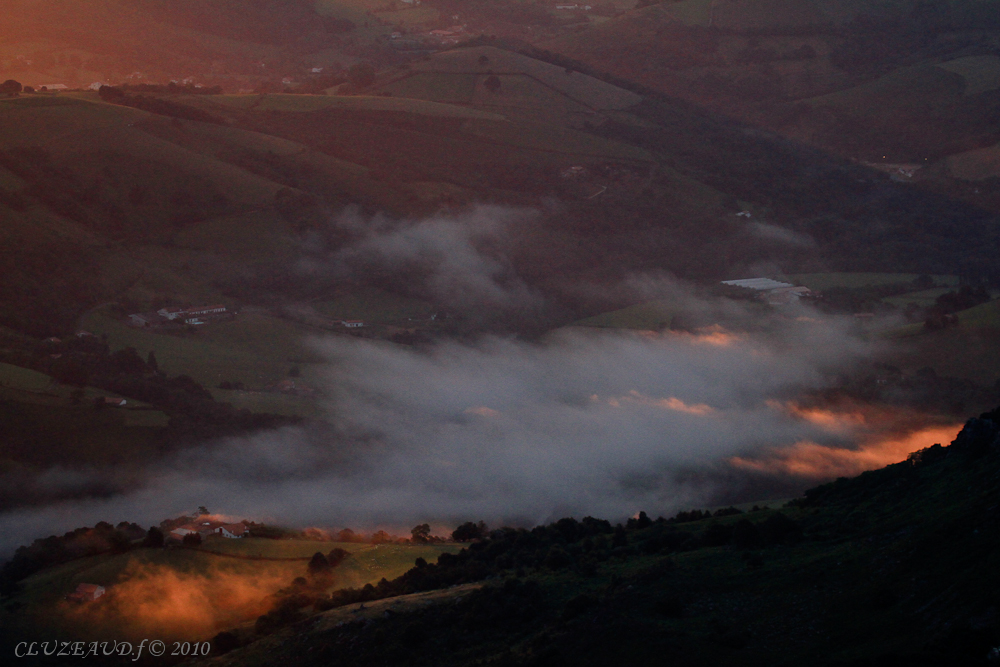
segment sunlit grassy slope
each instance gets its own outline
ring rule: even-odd
[[[130,346],[144,354],[154,350],[160,368],[170,375],[186,374],[214,391],[221,381],[242,382],[247,388],[258,389],[287,378],[291,367],[299,368],[303,381],[312,383],[313,368],[324,361],[307,344],[306,339],[313,332],[304,327],[258,313],[241,313],[230,321],[213,321],[191,332],[172,335],[137,329],[116,318],[97,312],[86,315],[81,324],[96,334],[106,334],[113,349]]]
[[[17,600],[22,610],[16,623],[28,623],[33,631],[44,629],[75,635],[99,633],[113,626],[129,638],[156,623],[157,617],[169,622],[161,631],[176,631],[176,614],[163,614],[180,597],[192,619],[189,631],[199,634],[186,639],[207,639],[219,629],[212,627],[212,618],[224,628],[251,620],[271,606],[270,594],[291,585],[295,578],[308,575],[307,562],[317,552],[325,554],[338,547],[351,553],[333,572],[330,587],[359,587],[385,578],[393,579],[412,567],[418,557],[434,563],[440,554],[458,551],[457,545],[423,546],[382,545],[245,538],[237,541],[211,537],[199,548],[137,549],[125,554],[87,557],[50,568],[28,578]],[[113,606],[90,611],[73,607],[62,600],[82,582],[106,586]],[[214,591],[234,597],[231,608],[220,607],[205,600]],[[160,609],[144,607],[143,596],[161,596]]]

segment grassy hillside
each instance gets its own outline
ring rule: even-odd
[[[833,273],[795,274],[785,276],[787,280],[798,285],[803,285],[813,290],[821,291],[833,288],[860,288],[885,285],[910,284],[919,278],[918,274],[864,273],[837,272]],[[935,285],[949,287],[957,287],[959,283],[958,276],[950,275],[930,275]]]
[[[995,40],[999,28],[995,3],[964,0],[935,4],[934,11],[909,0],[874,5],[852,1],[816,2],[809,0],[744,0],[720,3],[708,0],[685,0],[681,2],[661,2],[541,43],[542,47],[587,64],[595,70],[606,72],[846,156],[873,161],[931,163],[953,154],[996,144],[998,129],[994,113],[998,76],[997,58],[990,48],[982,48],[971,31],[983,30]]]
[[[10,0],[5,5],[5,22],[0,28],[0,68],[7,75],[33,87],[57,83],[71,88],[88,86],[93,83],[156,82],[194,78],[207,85],[223,85],[229,89],[254,88],[263,83],[280,87],[283,78],[310,79],[313,67],[343,66],[354,58],[348,54],[364,48],[373,57],[393,57],[381,38],[389,28],[365,13],[367,8],[349,0],[240,0],[168,0]]]
[[[47,569],[23,581],[23,590],[13,601],[20,610],[17,618],[5,616],[5,637],[15,630],[56,632],[70,636],[92,636],[113,629],[123,638],[139,636],[158,627],[168,635],[187,630],[189,641],[209,639],[221,628],[252,620],[271,605],[270,596],[289,585],[293,579],[307,575],[308,560],[317,552],[326,553],[339,547],[351,553],[334,571],[330,586],[360,586],[377,583],[382,577],[393,579],[412,567],[416,557],[434,561],[440,554],[457,552],[458,546],[409,546],[282,540],[209,538],[200,549],[173,548],[161,549],[137,549],[124,554],[92,556]],[[106,586],[110,594],[99,610],[82,610],[63,601],[81,582]],[[179,604],[187,605],[187,618],[179,618]],[[152,601],[144,596],[159,596],[158,608]]]
[[[662,301],[656,301],[638,304],[614,311],[600,314],[573,322],[574,326],[579,326],[605,328],[618,328],[644,330],[659,330],[665,328],[669,328],[674,316],[679,310],[675,304]]]
[[[241,313],[234,320],[210,323],[193,332],[175,335],[150,332],[134,328],[117,319],[95,312],[83,318],[80,324],[96,334],[106,334],[111,345],[116,348],[131,346],[144,352],[154,351],[161,369],[172,375],[186,374],[213,390],[221,381],[241,382],[248,388],[258,389],[286,378],[291,367],[299,368],[305,381],[312,382],[312,367],[323,361],[306,345],[306,337],[313,332],[302,327],[258,313]]]
[[[515,226],[502,252],[518,274],[561,306],[551,322],[508,322],[502,326],[545,328],[572,321],[590,309],[571,294],[577,280],[614,281],[629,272],[667,271],[690,278],[719,278],[766,261],[795,271],[823,265],[839,269],[952,273],[960,263],[968,272],[989,273],[985,258],[969,258],[967,250],[988,255],[990,223],[983,214],[940,197],[889,186],[863,169],[766,135],[753,134],[664,96],[640,94],[591,75],[549,53],[508,51],[482,40],[471,47],[448,50],[378,75],[367,96],[142,94],[125,90],[114,105],[94,94],[25,95],[0,101],[0,115],[12,130],[0,140],[0,204],[10,221],[1,231],[22,252],[3,275],[11,286],[0,305],[0,320],[38,335],[67,332],[81,313],[100,303],[117,302],[121,311],[146,310],[168,304],[210,302],[264,306],[273,312],[303,302],[325,303],[354,288],[331,276],[301,278],[301,259],[321,248],[315,262],[355,239],[331,222],[346,205],[412,219],[487,202],[544,210],[542,222]],[[734,214],[745,205],[819,243],[809,249],[774,242]],[[433,302],[414,280],[364,272],[366,285]],[[48,270],[45,257],[65,258],[58,273]]]

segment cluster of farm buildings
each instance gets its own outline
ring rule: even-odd
[[[219,521],[195,521],[173,529],[164,537],[171,539],[182,541],[187,535],[198,534],[203,538],[215,535],[231,539],[241,538],[247,535],[248,529],[244,523],[227,523]]]
[[[795,285],[767,278],[753,278],[723,281],[721,284],[753,290],[758,293],[761,299],[771,305],[777,306],[790,304],[798,301],[803,298],[810,298],[816,295],[808,287]]]
[[[189,534],[199,534],[203,539],[214,534],[224,538],[237,539],[245,537],[249,531],[245,523],[227,523],[219,521],[196,521],[173,529],[165,537],[169,540],[180,542]],[[93,602],[105,595],[107,591],[106,587],[101,585],[88,583],[80,583],[74,591],[66,596],[67,601],[81,603]]]
[[[234,314],[222,305],[205,306],[182,308],[162,308],[156,312],[140,313],[133,313],[128,316],[130,325],[140,328],[155,328],[171,324],[201,325],[211,320],[232,318]]]

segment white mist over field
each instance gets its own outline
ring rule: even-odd
[[[404,284],[417,282],[422,291],[438,303],[457,309],[486,305],[503,310],[537,311],[544,306],[544,298],[517,275],[502,249],[510,244],[510,229],[517,225],[535,220],[540,216],[536,210],[484,205],[456,214],[440,214],[417,220],[395,220],[382,215],[365,218],[356,209],[348,208],[331,222],[331,230],[338,239],[346,235],[351,241],[329,249],[319,236],[305,249],[309,255],[298,267],[306,275],[316,274],[363,278],[373,274],[393,275]]]
[[[691,287],[655,276],[636,276],[615,287],[574,286],[597,300],[659,301],[691,322],[723,323],[687,331],[643,332],[578,328],[561,329],[536,342],[492,337],[413,348],[343,336],[318,337],[312,344],[328,359],[323,386],[326,425],[282,429],[203,445],[154,464],[129,493],[16,510],[0,515],[0,553],[44,535],[102,521],[152,524],[203,505],[220,514],[299,526],[406,529],[424,521],[443,528],[469,520],[528,525],[568,516],[593,515],[617,521],[642,509],[655,516],[734,497],[767,475],[785,479],[784,490],[805,488],[814,480],[892,462],[866,445],[899,432],[861,414],[841,415],[803,408],[796,402],[872,358],[876,346],[849,333],[853,324],[792,305],[768,316],[754,303],[699,297]],[[349,240],[329,248],[318,242],[300,268],[306,273],[348,276],[380,271],[408,277],[445,307],[485,306],[523,315],[544,309],[545,300],[520,279],[503,253],[511,226],[532,218],[530,211],[482,207],[460,214],[406,222],[348,212],[332,223]],[[101,472],[51,470],[44,477],[50,485]],[[890,456],[931,444],[902,438]]]
[[[698,472],[709,471],[729,458],[802,442],[849,446],[854,434],[800,417],[787,403],[808,388],[823,387],[834,370],[842,370],[865,358],[868,347],[847,335],[835,322],[789,320],[774,332],[736,335],[714,329],[698,333],[639,333],[574,329],[557,332],[539,344],[488,338],[474,344],[444,343],[422,350],[343,337],[316,340],[316,345],[330,360],[327,381],[329,429],[288,428],[187,451],[153,471],[141,489],[126,495],[16,511],[0,517],[4,550],[42,535],[102,520],[153,523],[201,505],[234,517],[264,518],[298,526],[405,527],[424,522],[450,526],[468,520],[530,524],[569,515],[620,518],[644,509],[653,515],[705,504],[720,490]]]

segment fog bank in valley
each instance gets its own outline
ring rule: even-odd
[[[788,314],[739,334],[716,327],[690,332],[632,332],[573,328],[557,331],[538,343],[488,337],[473,343],[443,342],[421,349],[344,337],[319,338],[313,343],[329,360],[325,389],[328,426],[290,428],[227,440],[183,453],[152,471],[140,489],[128,494],[22,510],[0,517],[5,550],[38,536],[104,520],[133,520],[147,525],[203,504],[224,514],[304,526],[404,529],[422,521],[445,527],[467,520],[531,524],[570,515],[621,519],[642,509],[655,516],[732,497],[746,479],[774,472],[750,463],[758,454],[804,447],[853,448],[873,431],[863,419],[815,419],[795,401],[868,358],[872,347],[849,335],[844,324],[803,312]],[[746,315],[738,305],[700,301],[673,286],[671,298],[687,298],[686,308],[729,321]],[[795,477],[794,467],[777,471]]]

